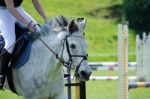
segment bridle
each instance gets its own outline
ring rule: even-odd
[[[72,65],[73,61],[73,57],[78,57],[82,58],[82,59],[76,67],[75,65],[76,68],[74,77],[76,74],[77,76],[78,69],[80,68],[81,64],[84,60],[87,60],[88,54],[84,55],[77,55],[71,54],[71,51],[70,51],[68,38],[71,37],[75,37],[83,39],[85,38],[82,36],[78,36],[72,35],[74,36],[70,35],[67,35],[65,38],[65,42],[67,43],[63,43],[67,45],[66,46],[67,52],[69,56],[69,63],[71,63]],[[71,66],[71,65],[70,64],[70,66]]]
[[[39,39],[51,52],[55,55],[56,59],[58,59],[63,65],[64,66],[70,69],[71,69],[71,67],[73,63],[73,57],[79,57],[83,58],[79,63],[76,67],[75,65],[76,68],[74,76],[78,74],[77,73],[80,67],[82,62],[85,60],[87,60],[88,54],[84,55],[77,55],[71,54],[71,51],[70,51],[68,38],[71,37],[77,37],[83,39],[85,38],[83,36],[79,36],[71,35],[72,34],[68,35],[62,40],[64,40],[63,45],[61,56],[57,55],[59,54],[55,52],[47,45],[49,44],[46,44],[40,37]],[[66,48],[69,58],[70,59],[66,62],[65,63],[64,59],[62,59],[62,56],[64,51],[64,47],[66,44]]]

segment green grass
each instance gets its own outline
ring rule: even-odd
[[[23,98],[14,94],[8,90],[4,90],[6,91],[0,91],[0,99],[23,99]]]
[[[116,81],[91,81],[87,83],[87,99],[118,99],[118,82]],[[150,91],[150,89],[135,89],[137,90],[133,89],[135,90],[130,90],[129,93],[129,99],[146,99],[150,98],[150,94],[148,94]]]
[[[118,99],[118,81],[88,81],[86,84],[87,99]],[[138,89],[133,89],[129,91],[129,99],[146,99],[150,98],[150,93],[149,95],[150,90],[149,88],[145,89],[146,88],[140,89],[140,88]],[[13,94],[9,91],[8,90],[4,92],[0,91],[0,99],[23,99],[22,97],[18,96],[17,96]],[[93,76],[116,76],[117,74],[117,72],[115,71],[93,71],[92,77]],[[74,87],[72,87],[72,96],[73,98],[71,99],[76,99],[74,98],[75,96]],[[129,71],[129,75],[132,76],[136,75],[135,74],[135,72],[133,71]]]
[[[87,99],[118,99],[118,82],[116,81],[88,81],[86,84],[87,88],[86,86],[87,90]],[[149,99],[150,97],[150,93],[149,95],[150,89],[132,89],[134,90],[130,90],[129,93],[129,99]],[[6,92],[0,92],[0,99],[24,99],[21,97],[17,96],[13,94],[8,91],[4,91]],[[73,99],[75,99],[74,96],[74,91],[72,92]],[[74,90],[74,87],[72,89]]]

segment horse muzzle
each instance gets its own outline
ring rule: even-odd
[[[76,76],[76,79],[82,81],[88,81],[92,72],[83,71],[83,70],[79,72],[78,72]]]
[[[85,80],[89,80],[90,76],[92,72],[81,71],[80,74],[82,79]]]

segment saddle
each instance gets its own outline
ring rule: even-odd
[[[23,66],[24,66],[24,65],[28,60],[29,59],[32,45],[32,40],[30,36],[28,34],[28,30],[27,28],[23,28],[21,27],[17,24],[15,24],[15,25],[16,41],[14,50],[13,51],[11,59],[9,65],[8,73],[7,74],[7,78],[9,87],[11,90],[13,92],[17,94],[17,93],[14,86],[12,72],[12,68],[18,69]],[[2,52],[2,50],[5,44],[3,36],[0,33],[0,55]]]
[[[25,28],[20,27],[17,23],[15,26],[16,38],[16,42],[14,50],[13,49],[12,57],[10,61],[9,67],[16,68],[14,69],[19,69],[21,67],[28,61],[30,54],[32,45],[32,41],[30,36],[28,34],[28,30],[29,29]],[[0,53],[1,53],[3,48],[5,44],[4,40],[1,34],[0,36]]]

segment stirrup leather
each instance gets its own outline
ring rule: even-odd
[[[0,90],[4,90],[4,86],[5,76],[4,75],[0,75]]]

